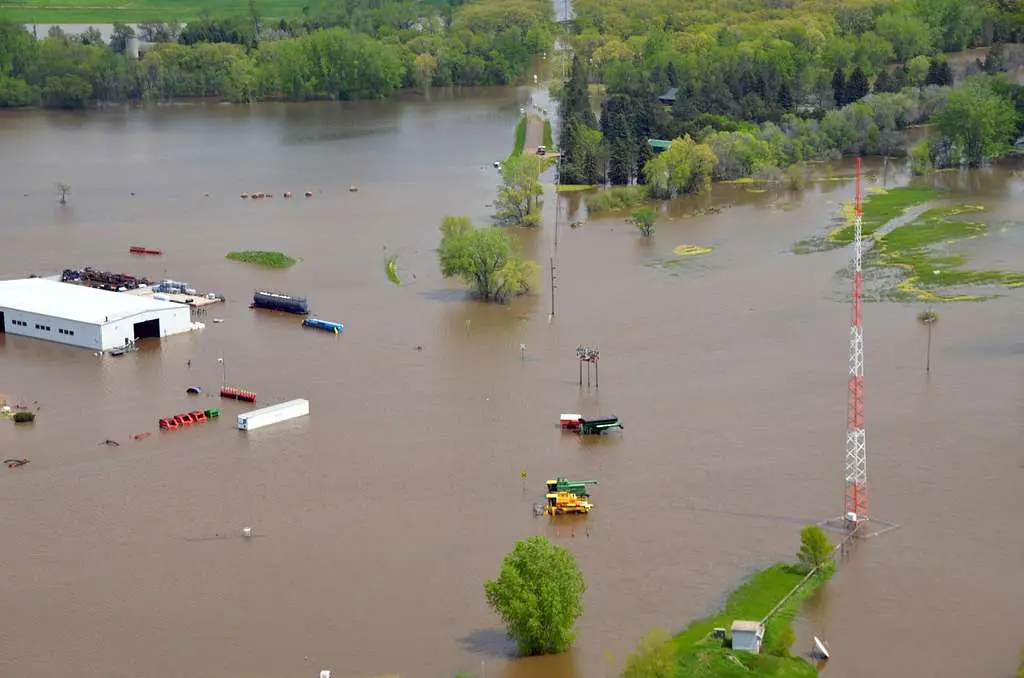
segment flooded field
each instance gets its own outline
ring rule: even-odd
[[[176,106],[70,114],[30,112],[0,115],[0,278],[87,266],[184,281],[228,297],[199,318],[207,328],[118,357],[0,334],[0,394],[42,407],[33,426],[0,423],[0,450],[32,464],[0,474],[0,533],[5,565],[0,584],[0,675],[34,678],[70,671],[83,678],[145,675],[268,678],[315,676],[321,667],[352,678],[388,673],[441,678],[462,670],[495,678],[591,678],[616,674],[638,638],[652,626],[676,629],[711,610],[753,569],[793,556],[800,526],[841,512],[847,369],[846,249],[797,257],[791,244],[827,230],[853,181],[819,182],[800,195],[749,192],[742,186],[716,186],[711,197],[673,205],[652,239],[643,242],[619,215],[560,230],[554,319],[548,287],[507,307],[478,305],[439,275],[434,249],[445,213],[487,220],[498,177],[491,163],[507,155],[526,88],[342,105]],[[1024,600],[1021,529],[1024,290],[987,303],[942,305],[933,336],[931,375],[925,376],[925,331],[914,319],[921,306],[869,303],[865,311],[869,475],[873,514],[902,528],[862,545],[807,610],[794,651],[805,652],[818,634],[834,652],[826,676],[1009,676],[1023,639],[1011,620]],[[486,608],[482,586],[517,538],[543,533],[575,552],[589,585],[577,646],[564,657],[514,660],[497,618]],[[935,179],[1006,227],[966,246],[978,266],[1024,268],[1023,183],[1003,170]],[[558,475],[599,479],[589,520],[557,530],[531,515],[546,478]],[[308,397],[310,417],[247,434],[232,429],[243,403],[185,394],[194,384],[213,394],[222,383],[258,392],[260,404]],[[342,337],[302,329],[298,320],[248,309],[254,287],[308,295],[315,314],[346,325]],[[626,431],[585,443],[556,427],[559,412],[620,415]],[[290,270],[267,271],[223,259],[228,250],[277,249],[302,260]],[[182,431],[156,433],[157,419],[200,406],[221,408],[221,420]],[[543,229],[519,234],[527,255],[545,264],[552,252],[554,205],[549,196]],[[581,342],[601,349],[600,389],[579,388],[575,349]],[[401,287],[388,282],[383,260],[396,254]],[[673,256],[680,244],[713,248],[699,257]],[[132,257],[129,245],[161,248],[162,257]],[[66,207],[54,199],[55,181],[72,185]],[[241,200],[254,190],[275,193],[274,199]],[[721,213],[686,217],[713,204]]]

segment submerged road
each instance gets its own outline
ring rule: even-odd
[[[530,114],[527,120],[524,149],[523,150],[524,154],[536,154],[537,148],[543,143],[544,133],[544,119]]]

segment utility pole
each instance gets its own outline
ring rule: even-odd
[[[557,278],[557,267],[554,256],[550,260],[550,279],[551,301],[551,311],[550,313],[553,319],[555,313],[555,291],[557,288],[556,282]]]

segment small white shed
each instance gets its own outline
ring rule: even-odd
[[[759,654],[764,636],[764,626],[758,622],[753,621],[735,620],[731,626],[732,640],[732,649],[750,652],[755,654]]]

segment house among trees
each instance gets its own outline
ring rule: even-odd
[[[655,154],[660,153],[668,149],[671,145],[671,141],[658,139],[648,139],[647,142],[650,147]]]
[[[658,99],[663,105],[670,106],[674,105],[680,88],[674,87],[668,89],[665,93],[658,97]]]
[[[155,42],[143,41],[134,35],[126,38],[125,50],[125,54],[134,59],[139,59],[155,47],[158,43]]]

